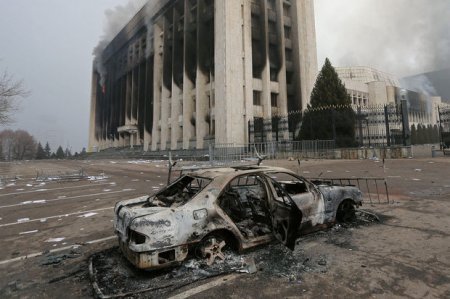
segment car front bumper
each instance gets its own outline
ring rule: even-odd
[[[119,246],[121,251],[130,263],[137,267],[137,268],[147,270],[160,269],[172,266],[178,264],[184,260],[185,260],[188,254],[188,246],[184,245],[176,246],[172,248],[165,248],[161,250],[157,250],[148,252],[136,252],[130,249],[128,244],[122,241],[119,236]]]

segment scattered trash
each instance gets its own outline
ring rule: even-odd
[[[50,255],[48,255],[44,257],[44,259],[41,263],[41,265],[45,266],[48,265],[52,265],[59,264],[63,261],[70,258],[70,259],[73,258],[79,257],[81,255],[78,253],[72,253],[72,252],[68,254]]]

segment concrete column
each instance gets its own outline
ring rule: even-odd
[[[125,125],[131,125],[132,119],[132,71],[128,72],[127,71],[126,80],[126,116]]]
[[[245,9],[242,5],[242,1],[231,1],[215,0],[215,71],[216,112],[215,116],[217,125],[216,128],[216,143],[231,143],[242,144],[245,142],[246,128],[244,111],[245,107],[244,96],[244,65],[243,60],[244,50],[242,17]]]
[[[145,108],[143,123],[144,121],[144,133],[143,148],[144,152],[149,150],[149,146],[152,140],[151,132],[148,132],[146,122],[147,124],[147,122],[146,118],[151,116],[147,115],[148,108],[147,110],[148,105],[152,105],[151,104],[149,100],[149,94],[147,90],[146,89],[145,97],[145,101],[144,110]],[[146,78],[145,82],[149,85],[154,83],[153,82],[149,82],[149,74],[154,70],[148,67],[151,64],[148,64],[146,69]]]
[[[316,37],[315,26],[314,7],[313,0],[299,0],[295,1],[292,1],[292,11],[295,19],[293,23],[293,31],[297,33],[297,40],[294,39],[293,42],[297,43],[296,48],[298,53],[293,54],[299,56],[300,77],[300,88],[301,100],[302,110],[304,111],[310,101],[311,92],[314,86],[316,77],[318,72],[317,60]]]
[[[207,81],[208,79],[206,75],[202,73],[198,67],[197,71],[196,88],[196,111],[195,115],[196,131],[196,148],[201,149],[204,147],[204,139],[208,133],[207,128],[207,124],[205,120],[207,114],[209,109],[209,103],[208,97],[206,93],[207,85]]]
[[[180,117],[182,114],[182,107],[183,101],[182,97],[183,95],[183,91],[176,83],[172,78],[172,94],[171,117],[171,149],[174,150],[179,149],[178,142],[182,141],[182,130],[180,122]],[[177,9],[175,7],[173,10],[173,44],[172,53],[173,57],[172,59],[173,63],[172,70],[172,74],[174,74],[175,66],[175,56],[177,52],[183,52],[183,50],[176,49],[177,43],[174,41],[179,37],[176,37],[180,34],[177,29],[177,25],[180,19],[180,15]]]
[[[154,98],[154,111],[152,135],[152,150],[154,151],[158,150],[158,143],[161,143],[161,113],[162,83],[163,49],[163,33],[160,24],[156,23],[154,26],[154,69],[153,67],[154,75],[153,90]]]
[[[209,100],[207,94],[207,86],[208,78],[211,74],[204,74],[201,70],[199,65],[200,55],[202,55],[200,50],[204,45],[203,35],[201,37],[202,27],[202,9],[205,0],[199,0],[197,3],[197,63],[198,61],[196,80],[196,110],[195,114],[196,132],[196,148],[200,149],[204,148],[204,139],[208,133],[206,118],[209,108]]]
[[[284,21],[283,4],[284,0],[276,0],[277,22],[277,26],[278,34],[280,38],[281,58],[281,63],[282,63],[278,77],[279,87],[278,101],[277,105],[279,110],[280,118],[278,126],[280,131],[282,140],[289,140],[289,131],[287,117],[288,113],[287,94],[286,69],[286,56],[285,51],[286,45],[284,29]]]
[[[95,135],[96,129],[96,116],[95,118],[96,112],[97,91],[98,85],[98,77],[97,73],[94,71],[92,72],[91,93],[90,114],[89,136],[89,142],[87,152],[91,152],[95,149],[93,148],[98,148],[98,140],[97,140]]]
[[[251,1],[243,1],[242,5],[243,5],[242,17],[243,21],[242,25],[243,35],[242,34],[243,40],[243,52],[242,56],[244,67],[244,84],[243,88],[244,92],[244,139],[243,138],[244,143],[254,142],[253,103],[253,81],[252,58],[252,43],[251,10]]]
[[[269,36],[268,19],[267,4],[267,0],[263,0],[262,3],[263,7],[264,21],[264,31],[266,43],[265,45],[266,49],[266,62],[265,67],[262,73],[262,82],[261,103],[263,107],[264,129],[264,135],[265,133],[264,141],[272,141],[272,130],[271,119],[272,115],[271,102],[270,65],[269,52]]]
[[[184,41],[185,39],[184,48],[184,65],[183,88],[183,133],[183,149],[189,149],[190,145],[190,141],[195,135],[195,128],[191,122],[195,109],[195,105],[194,82],[192,82],[187,74],[187,68],[186,64],[187,54],[190,49],[187,49],[188,45],[187,41],[189,37],[187,30],[192,19],[191,5],[189,0],[185,0],[184,23]]]

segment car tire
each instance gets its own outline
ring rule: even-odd
[[[343,223],[347,223],[352,222],[356,220],[356,210],[355,205],[353,201],[349,199],[347,199],[342,202],[341,203],[338,208],[336,214],[336,220],[339,222]]]

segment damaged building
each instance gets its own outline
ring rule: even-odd
[[[287,141],[295,128],[291,128],[286,117],[279,117],[274,125],[271,120],[274,115],[287,116],[289,112],[306,109],[317,72],[317,62],[313,0],[151,0],[143,7],[95,59],[93,67],[89,151],[100,150],[113,147],[141,147],[145,150],[190,149],[200,149],[212,144],[243,144],[255,141],[254,120],[264,119],[264,140],[270,141],[273,137],[272,127],[276,126],[281,133],[276,137]]]

